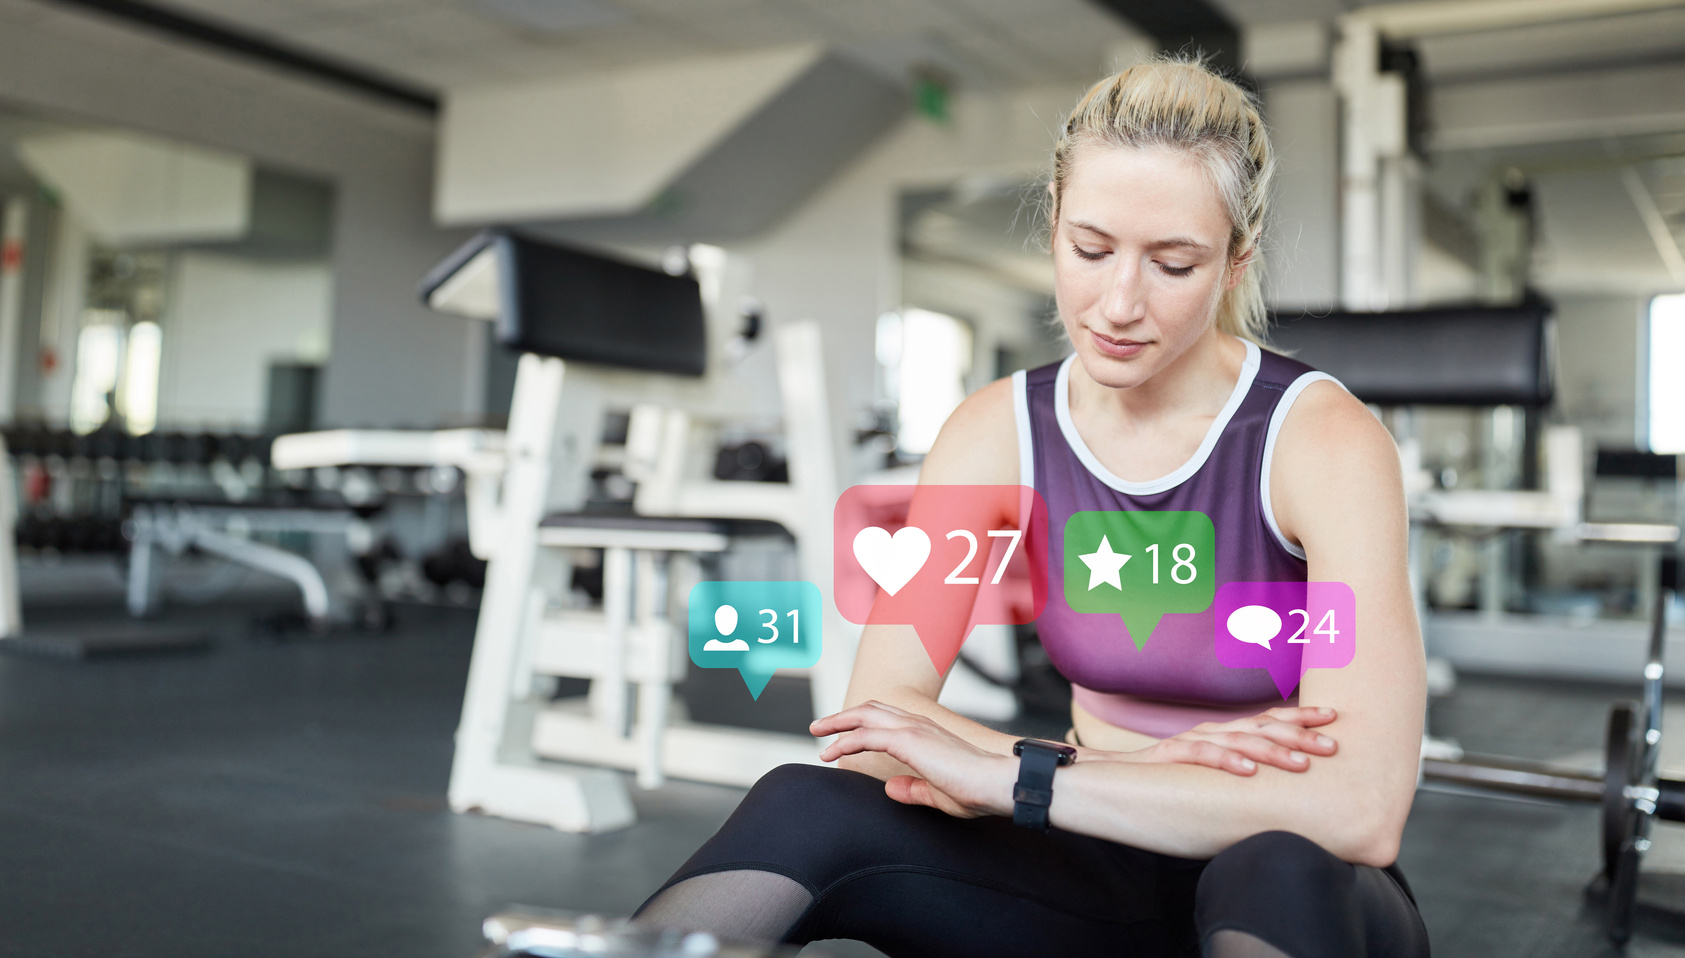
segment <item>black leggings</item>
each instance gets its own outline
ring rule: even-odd
[[[662,888],[709,873],[749,870],[781,874],[805,886],[813,901],[784,937],[793,944],[838,937],[861,940],[892,956],[1197,956],[1208,936],[1226,928],[1249,934],[1295,958],[1417,958],[1428,955],[1427,935],[1408,887],[1395,865],[1385,869],[1347,864],[1305,838],[1285,832],[1265,833],[1243,840],[1208,861],[1182,859],[1068,832],[1035,833],[996,816],[967,820],[889,800],[880,781],[858,772],[790,764],[763,776],[718,832]]]

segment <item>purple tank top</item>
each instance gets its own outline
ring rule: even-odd
[[[1032,485],[1046,500],[1049,518],[1050,591],[1037,631],[1054,666],[1073,683],[1074,698],[1085,710],[1114,725],[1157,737],[1169,737],[1205,721],[1220,721],[1252,715],[1284,702],[1265,670],[1229,669],[1215,660],[1213,612],[1164,615],[1143,649],[1136,649],[1116,614],[1077,613],[1066,604],[1063,593],[1063,526],[1074,512],[1091,510],[1193,510],[1208,514],[1215,528],[1215,581],[1306,581],[1305,554],[1282,536],[1270,506],[1267,466],[1283,419],[1300,392],[1316,380],[1334,380],[1302,363],[1263,350],[1248,341],[1246,358],[1231,396],[1191,459],[1168,475],[1148,482],[1128,482],[1107,471],[1084,443],[1070,418],[1068,377],[1073,358],[1013,376],[1023,485]]]

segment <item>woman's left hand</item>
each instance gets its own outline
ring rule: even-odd
[[[883,752],[912,769],[917,774],[895,776],[885,782],[886,795],[905,804],[926,805],[960,818],[1011,814],[1018,761],[975,747],[928,718],[876,701],[870,701],[815,721],[809,728],[815,736],[838,735],[820,754],[821,761],[832,762],[844,756],[866,752]]]

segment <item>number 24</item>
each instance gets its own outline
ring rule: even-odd
[[[1326,635],[1331,643],[1335,641],[1340,632],[1336,629],[1335,610],[1329,609],[1322,618],[1313,634]],[[1288,614],[1300,616],[1303,620],[1298,630],[1286,641],[1297,644],[1306,644],[1311,640],[1307,637],[1299,638],[1305,631],[1309,624],[1309,616],[1305,609],[1293,609]]]

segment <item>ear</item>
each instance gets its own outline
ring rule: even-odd
[[[1230,262],[1224,285],[1224,292],[1232,291],[1243,279],[1247,270],[1254,263],[1257,247],[1255,242],[1246,254]]]

